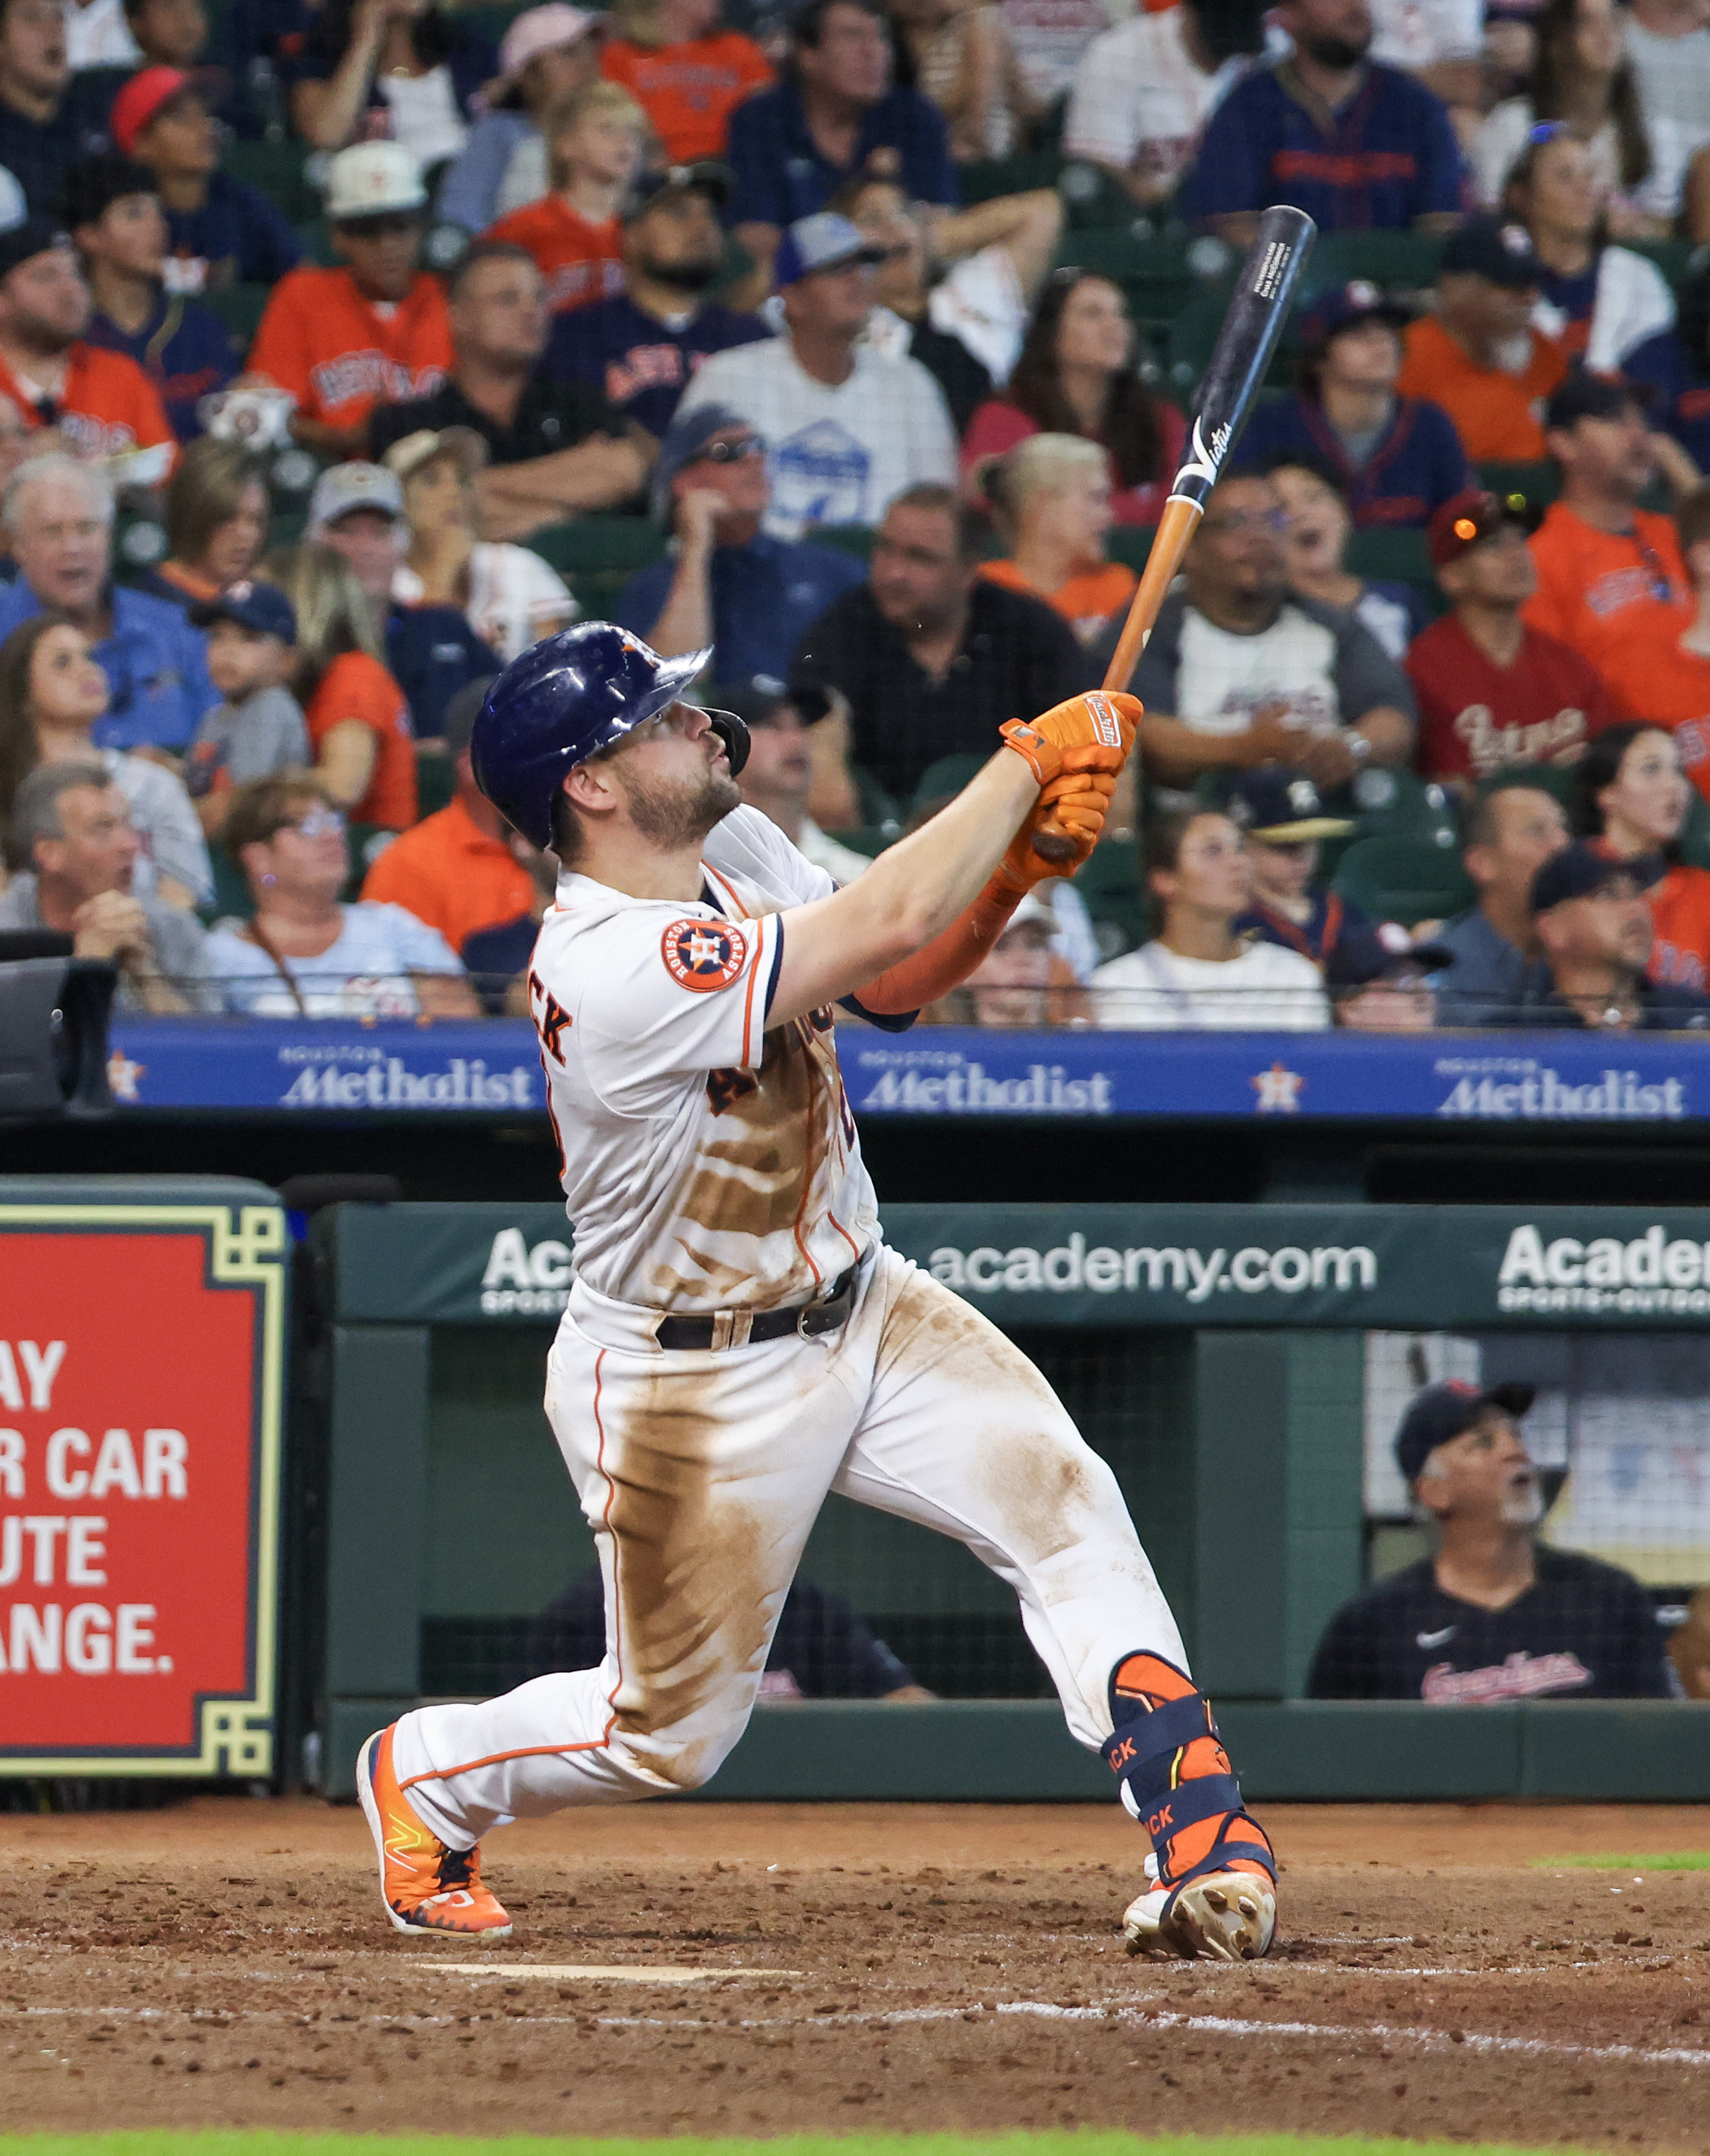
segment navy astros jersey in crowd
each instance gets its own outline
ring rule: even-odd
[[[714,353],[770,337],[772,333],[757,316],[712,304],[698,310],[676,328],[640,309],[625,295],[566,311],[556,318],[542,365],[553,377],[588,382],[601,388],[611,405],[659,438],[664,436],[682,393],[702,359]]]
[[[238,372],[240,356],[230,331],[212,311],[177,295],[162,295],[147,321],[135,335],[128,334],[104,314],[95,314],[85,333],[89,343],[124,354],[136,362],[157,388],[177,439],[186,443],[203,431],[195,409],[200,398],[224,388]]]
[[[1182,185],[1179,214],[1189,222],[1224,214],[1252,213],[1283,202],[1302,208],[1325,231],[1407,229],[1423,214],[1455,214],[1464,209],[1461,157],[1445,105],[1424,86],[1398,69],[1371,64],[1353,97],[1330,116],[1300,90],[1286,60],[1250,74],[1230,90],[1208,124],[1196,162]]]
[[[1540,1697],[1583,1698],[1657,1697],[1672,1695],[1661,1633],[1650,1599],[1629,1574],[1587,1556],[1539,1546],[1533,1587],[1502,1610],[1488,1610],[1446,1594],[1438,1585],[1430,1558],[1407,1567],[1344,1605],[1327,1625],[1314,1657],[1307,1689],[1314,1698],[1420,1699],[1439,1704],[1497,1703]]]

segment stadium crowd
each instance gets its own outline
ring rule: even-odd
[[[583,613],[607,614],[668,654],[711,648],[705,693],[750,720],[747,797],[841,880],[965,784],[1004,722],[1101,680],[1185,438],[1185,412],[1240,248],[1268,203],[1297,203],[1322,231],[1303,316],[1199,528],[1139,670],[1142,763],[1081,874],[1041,887],[941,1021],[1155,1027],[1710,1026],[1710,0],[654,0],[463,11],[420,0],[0,0],[0,927],[55,930],[119,966],[121,1005],[271,1015],[468,1014],[512,1009],[555,868],[506,828],[474,785],[467,745],[485,684],[504,662]]]

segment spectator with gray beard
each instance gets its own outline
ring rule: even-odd
[[[1500,1383],[1487,1389],[1456,1379],[1425,1388],[1408,1408],[1394,1442],[1396,1461],[1414,1502],[1436,1531],[1435,1553],[1392,1575],[1345,1605],[1331,1620],[1315,1653],[1307,1689],[1315,1699],[1420,1699],[1435,1704],[1493,1704],[1545,1696],[1589,1698],[1661,1697],[1671,1695],[1661,1632],[1649,1599],[1631,1576],[1596,1559],[1540,1544],[1537,1532],[1547,1507],[1519,1424],[1535,1398],[1531,1385]]]
[[[14,799],[8,852],[19,868],[0,896],[0,930],[47,930],[71,936],[76,957],[116,962],[119,970],[115,1005],[121,1010],[174,1014],[212,1007],[203,987],[204,932],[193,916],[131,891],[132,877],[141,848],[123,795],[99,765],[59,762],[39,766],[22,782]]]

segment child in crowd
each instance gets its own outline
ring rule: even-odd
[[[225,701],[203,718],[186,758],[184,776],[205,833],[215,836],[223,826],[234,788],[255,779],[313,762],[303,709],[285,685],[295,665],[297,631],[295,609],[282,591],[266,583],[244,581],[190,610],[191,622],[207,634],[208,674]]]
[[[497,220],[485,237],[521,245],[534,256],[547,281],[548,304],[554,312],[611,296],[623,290],[621,213],[651,136],[645,116],[634,99],[615,84],[602,81],[558,100],[544,116],[543,137],[551,158],[552,192]]]
[[[1322,967],[1349,927],[1367,925],[1339,896],[1317,882],[1322,840],[1348,836],[1355,828],[1351,821],[1327,815],[1313,782],[1301,773],[1271,764],[1240,772],[1230,781],[1222,805],[1225,814],[1245,834],[1253,886],[1249,906],[1236,923],[1236,931],[1297,952]]]

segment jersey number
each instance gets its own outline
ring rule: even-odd
[[[528,979],[531,1004],[537,1006],[537,1026],[545,1050],[562,1065],[562,1036],[573,1023],[571,1016],[545,987],[536,973],[531,972]]]

